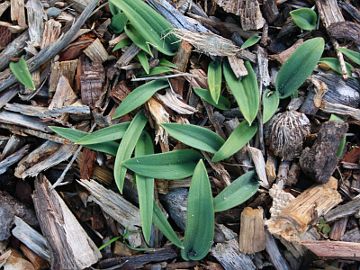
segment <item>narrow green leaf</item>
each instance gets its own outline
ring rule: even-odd
[[[163,233],[165,237],[175,245],[180,248],[184,248],[182,242],[177,235],[169,223],[166,217],[154,201],[153,210],[154,208],[153,217],[153,222],[158,229]]]
[[[151,234],[151,228],[153,217],[154,193],[154,178],[147,177],[136,174],[136,183],[138,195],[140,215],[142,227],[142,231],[146,242],[149,243]],[[146,155],[153,154],[154,152],[153,142],[150,136],[147,132],[143,132],[138,141],[135,148],[135,157],[138,157]]]
[[[339,51],[343,53],[346,57],[354,63],[358,65],[360,65],[360,53],[346,48],[338,48]]]
[[[187,216],[184,243],[184,248],[181,252],[182,258],[185,260],[200,260],[204,258],[210,250],[214,236],[214,228],[215,220],[214,207],[211,187],[205,166],[202,160],[200,160],[195,169],[190,186],[187,204]]]
[[[171,136],[181,142],[194,148],[205,151],[210,153],[214,153],[219,150],[219,149],[223,144],[225,142],[222,137],[221,137],[214,132],[206,128],[194,125],[188,124],[166,123],[161,125],[169,134]]]
[[[275,113],[279,105],[279,95],[277,91],[270,91],[268,88],[263,94],[263,124],[264,124],[270,120],[271,118]]]
[[[242,121],[233,131],[230,135],[229,137],[220,149],[215,154],[212,159],[213,162],[218,162],[220,161],[228,158],[243,148],[253,137],[256,134],[257,130],[257,126],[255,125],[249,126],[246,121]]]
[[[160,58],[159,65],[160,66],[164,66],[174,69],[178,68],[177,67],[177,65],[172,62],[167,60],[167,59],[162,58],[161,60]]]
[[[343,156],[345,150],[346,144],[346,135],[344,135],[341,140],[336,153],[337,157],[340,158]],[[343,120],[341,118],[334,114],[331,114],[329,120],[334,121],[343,122]]]
[[[98,250],[100,251],[106,247],[110,245],[114,242],[115,242],[120,239],[120,236],[116,236],[118,237],[114,237],[99,247]]]
[[[165,66],[158,66],[151,68],[149,74],[147,75],[156,75],[168,73],[173,71],[173,69],[169,67]]]
[[[111,22],[110,27],[112,31],[116,34],[118,34],[124,31],[125,26],[128,20],[126,16],[123,12],[120,11],[120,12],[115,15],[111,18]]]
[[[145,70],[146,74],[149,74],[150,70],[150,67],[148,58],[144,51],[142,51],[137,54],[137,58],[139,61],[144,70]]]
[[[340,63],[340,62],[337,58],[331,57],[323,57],[325,58],[321,58],[319,62],[320,66],[323,65],[328,68],[329,68],[339,74],[342,74]],[[353,69],[354,69],[353,66],[346,62],[345,63],[347,73],[350,77]]]
[[[121,194],[122,192],[127,169],[123,165],[123,161],[130,158],[132,153],[141,134],[147,122],[147,119],[142,111],[139,111],[136,115],[131,122],[122,139],[118,148],[114,164],[114,174],[115,182]]]
[[[116,108],[115,112],[113,116],[113,119],[118,118],[134,110],[142,105],[152,97],[156,92],[169,86],[167,81],[165,80],[155,80],[150,82],[149,82],[142,85],[133,90],[132,91],[121,103],[117,109]]]
[[[134,158],[129,159],[123,162],[124,166],[138,174],[159,179],[172,180],[183,179],[192,175],[197,162],[201,157],[200,153],[194,150],[190,149],[186,149],[184,150],[178,150],[157,154]]]
[[[259,183],[254,175],[256,175],[254,171],[251,171],[246,173],[239,177],[217,195],[214,199],[214,204],[215,212],[219,212],[227,210],[242,204],[254,195],[257,191],[259,187]]]
[[[209,89],[212,98],[215,103],[217,104],[219,100],[221,92],[222,74],[221,64],[220,61],[213,61],[209,64],[208,69],[208,75],[207,73]]]
[[[150,55],[153,56],[152,52],[148,43],[136,30],[131,24],[127,24],[124,29],[126,34],[133,43],[138,47]]]
[[[199,88],[193,88],[194,92],[202,99],[211,105],[221,110],[229,110],[230,108],[230,101],[226,98],[222,96],[221,95],[217,104],[213,101],[209,91],[207,89]]]
[[[234,96],[239,106],[239,108],[244,117],[250,125],[256,117],[259,109],[259,95],[260,97],[257,81],[256,75],[249,62],[245,62],[245,65],[248,71],[248,75],[241,80],[236,77],[231,68],[229,64],[224,64],[224,76],[227,84],[231,92]]]
[[[314,38],[309,40],[308,40],[298,47],[288,59],[282,66],[279,71],[276,78],[275,86],[280,95],[280,98],[285,98],[290,96],[304,83],[308,76],[310,76],[317,64],[323,52],[324,48],[324,38]]]
[[[317,15],[315,11],[309,8],[300,8],[290,12],[290,15],[294,23],[301,29],[310,31],[315,29],[316,28],[317,20]]]
[[[127,37],[126,39],[124,39],[118,42],[115,46],[112,51],[114,52],[123,48],[126,46],[130,45],[131,42],[130,41]]]
[[[27,66],[27,64],[23,57],[21,57],[18,62],[10,62],[9,66],[11,71],[17,80],[27,88],[32,89],[30,90],[35,90],[35,86],[31,75]]]
[[[70,128],[66,128],[53,126],[49,126],[50,129],[59,135],[73,142],[75,142],[89,134],[86,132]],[[107,142],[105,142],[97,144],[88,145],[85,147],[95,151],[103,152],[110,155],[115,156],[119,145],[118,143],[111,141]]]
[[[253,35],[244,42],[241,46],[242,49],[245,49],[250,47],[256,44],[261,38],[261,37],[256,34]]]
[[[87,145],[96,144],[104,142],[113,141],[121,139],[125,133],[128,127],[130,122],[123,122],[125,123],[115,124],[113,125],[96,131],[82,137],[78,140],[75,142],[78,144]]]

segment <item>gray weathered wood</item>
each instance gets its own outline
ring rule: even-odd
[[[267,231],[266,232],[266,250],[270,258],[270,260],[274,266],[277,270],[289,270],[291,269],[288,263],[283,256],[280,251],[273,236]]]
[[[360,197],[358,198],[356,198],[346,204],[340,205],[328,212],[324,217],[327,222],[335,221],[336,220],[352,215],[360,210]]]

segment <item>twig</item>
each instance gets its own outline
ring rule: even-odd
[[[198,76],[193,74],[187,73],[177,73],[179,74],[175,74],[160,76],[153,76],[138,78],[134,78],[130,81],[143,81],[150,80],[163,79],[179,77],[185,76],[192,77],[198,77]]]
[[[331,41],[333,45],[335,50],[336,50],[337,57],[339,61],[341,70],[342,76],[344,80],[348,79],[348,76],[346,66],[342,52],[341,52],[338,50],[339,46],[338,42],[334,39],[332,37]]]
[[[35,56],[27,61],[27,64],[31,73],[38,69],[41,65],[45,63],[54,57],[68,45],[71,41],[74,35],[79,31],[81,27],[91,15],[92,12],[95,8],[99,0],[92,0],[88,6],[84,10],[78,18],[78,19],[72,26],[69,31],[64,34],[63,38],[59,40],[50,47],[42,50]],[[16,78],[11,74],[9,77],[0,82],[0,92],[4,90],[17,82]],[[0,77],[3,77],[1,72]]]

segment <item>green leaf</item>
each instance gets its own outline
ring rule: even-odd
[[[208,75],[207,73],[209,89],[212,98],[215,103],[217,104],[219,100],[221,92],[222,74],[221,64],[220,61],[213,61],[209,64],[208,69]]]
[[[214,207],[210,182],[207,173],[206,169],[202,160],[200,160],[195,169],[191,182],[187,204],[187,216],[184,243],[184,248],[181,252],[182,258],[185,260],[201,260],[206,256],[210,249],[213,241],[215,220]]]
[[[138,174],[159,179],[172,180],[183,179],[192,175],[197,162],[201,157],[200,153],[194,150],[190,149],[186,149],[184,150],[178,150],[157,154],[134,158],[129,159],[123,162],[124,166]]]
[[[315,11],[309,8],[300,8],[290,12],[290,15],[294,23],[301,29],[310,31],[315,29],[316,28],[317,20],[317,15]]]
[[[147,119],[142,111],[139,111],[136,115],[131,122],[122,139],[118,148],[114,164],[114,174],[115,182],[121,194],[122,192],[127,169],[123,164],[123,161],[130,158],[132,153],[141,134],[147,122]]]
[[[273,115],[274,115],[279,105],[279,95],[277,91],[270,91],[268,88],[263,94],[263,101],[262,99],[263,107],[263,124],[264,124],[270,120]]]
[[[250,125],[256,117],[259,109],[259,100],[260,96],[257,82],[256,75],[249,62],[245,62],[245,65],[248,71],[248,75],[241,80],[236,77],[231,68],[229,64],[224,64],[224,76],[227,84],[231,92],[235,98],[238,104],[240,110],[244,117]]]
[[[134,110],[142,105],[150,99],[156,92],[169,86],[167,81],[165,80],[155,80],[150,82],[149,82],[142,85],[133,90],[132,91],[121,103],[117,109],[116,108],[115,112],[113,116],[113,119],[118,118]]]
[[[208,152],[213,153],[217,152],[224,142],[223,138],[218,135],[214,132],[206,128],[190,124],[165,123],[161,125],[169,134],[171,136],[181,142],[194,148]]]
[[[106,247],[110,245],[114,242],[115,242],[121,238],[120,236],[115,236],[117,237],[114,237],[99,247],[98,250],[100,251]]]
[[[213,162],[218,162],[220,161],[228,158],[243,148],[253,137],[256,134],[257,130],[257,126],[255,125],[249,126],[246,121],[242,121],[233,131],[230,135],[229,137],[223,145],[215,154],[212,159]]]
[[[338,59],[333,57],[323,57],[325,58],[321,58],[319,62],[320,66],[323,65],[328,68],[329,68],[339,74],[342,74],[340,63]],[[354,69],[349,63],[345,62],[347,73],[350,77],[353,69]]]
[[[150,70],[150,67],[148,58],[144,51],[142,51],[137,54],[137,58],[139,61],[144,70],[145,70],[146,74],[149,74]]]
[[[202,99],[211,105],[221,110],[229,110],[230,108],[230,101],[226,98],[222,96],[221,95],[217,104],[213,101],[209,91],[207,89],[199,88],[193,88],[194,92]]]
[[[337,152],[336,154],[338,158],[341,158],[343,155],[345,150],[346,144],[346,135],[344,135],[341,139],[340,143],[338,147]],[[343,122],[343,120],[339,117],[332,113],[329,119],[329,120],[334,121]]]
[[[75,141],[77,144],[88,145],[111,141],[118,140],[122,138],[125,132],[128,127],[130,122],[123,122],[125,123],[115,124],[113,125],[96,131],[82,137],[79,140]]]
[[[324,48],[324,38],[314,38],[309,40],[308,40],[299,46],[281,67],[277,75],[276,79],[275,86],[280,95],[280,98],[285,98],[291,96],[305,81],[311,74],[316,66],[323,52]]]
[[[354,63],[358,65],[360,65],[360,53],[346,48],[338,48],[339,51],[343,53],[346,57]]]
[[[112,31],[116,34],[118,34],[124,31],[125,26],[128,20],[126,16],[123,12],[119,12],[119,13],[115,15],[111,18],[111,22],[110,27]]]
[[[141,37],[148,43],[155,47],[159,51],[166,55],[175,55],[178,45],[178,39],[173,34],[169,33],[172,29],[171,24],[163,17],[159,14],[152,8],[144,2],[140,0],[109,0],[113,5],[122,10],[128,19],[132,26]],[[129,36],[130,40],[133,38]]]
[[[112,51],[114,52],[123,48],[126,46],[130,45],[130,41],[127,37],[126,39],[124,39],[118,42],[115,46]]]
[[[183,245],[182,241],[180,240],[175,232],[169,223],[166,217],[154,201],[153,210],[154,208],[153,218],[153,222],[158,229],[163,233],[165,237],[175,245],[180,248],[184,248]]]
[[[167,60],[167,59],[161,58],[163,59],[160,59],[159,64],[160,66],[164,66],[174,69],[178,68],[177,67],[177,65],[172,62]]]
[[[83,137],[84,137],[89,134],[88,133],[83,131],[70,128],[66,128],[54,126],[49,126],[50,129],[59,135],[73,142],[77,141]],[[105,142],[97,144],[88,145],[85,147],[95,151],[103,152],[110,155],[115,156],[119,145],[118,143],[108,141],[110,142]]]
[[[154,178],[147,177],[136,174],[136,183],[138,195],[140,215],[142,227],[142,231],[146,242],[149,243],[151,234],[151,228],[153,217],[154,193]],[[135,157],[138,157],[155,153],[152,140],[150,136],[147,132],[143,132],[138,141],[135,148]]]
[[[147,75],[156,75],[172,72],[173,70],[173,69],[166,66],[159,66],[151,68],[149,74]]]
[[[145,39],[141,36],[131,24],[127,24],[124,29],[126,34],[133,43],[138,47],[150,55],[153,56],[152,52],[149,45]]]
[[[10,62],[9,66],[11,71],[17,80],[28,89],[35,90],[35,86],[30,73],[26,62],[23,57],[21,57],[18,62]]]
[[[256,34],[253,35],[249,38],[241,45],[241,49],[245,49],[254,45],[262,38]]]
[[[256,178],[254,170],[246,173],[239,177],[217,195],[214,199],[214,204],[215,212],[219,212],[227,210],[237,206],[243,203],[253,196],[257,191],[259,187],[259,183]]]

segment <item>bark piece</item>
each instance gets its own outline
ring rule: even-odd
[[[328,113],[332,113],[351,117],[358,121],[360,121],[360,109],[356,109],[352,107],[344,105],[332,103],[324,101],[321,104],[321,110]]]
[[[16,113],[14,113],[6,111],[2,111],[1,113],[0,111],[0,122],[9,124],[22,126],[27,128],[40,131],[45,132],[47,133],[51,131],[46,124],[45,124],[38,119],[34,117],[26,116]]]
[[[300,165],[304,173],[305,173],[312,179],[319,183],[326,183],[329,179],[333,173],[336,168],[338,160],[336,153],[339,146],[341,140],[347,131],[348,127],[348,124],[344,122],[329,121],[324,123],[321,127],[316,140],[314,144],[311,148],[305,148],[301,155],[300,160]]]
[[[21,217],[23,219],[28,223],[32,225],[38,225],[38,222],[36,218],[35,214],[32,209],[28,208],[27,206],[22,203],[18,201],[6,192],[4,191],[0,191],[0,202],[1,200],[0,209],[0,241],[7,240],[10,235],[10,231],[14,221],[15,216]]]
[[[17,269],[35,270],[34,266],[27,260],[22,257],[18,252],[12,249],[10,249],[0,256],[0,266],[2,266],[4,270],[19,270]]]
[[[241,270],[255,270],[256,266],[255,265],[249,256],[240,252],[239,249],[238,243],[236,239],[232,239],[223,243],[219,243],[214,246],[211,250],[211,255],[215,257],[220,263],[224,268],[226,270],[230,270],[234,269]]]
[[[13,21],[17,21],[18,25],[22,27],[27,27],[25,13],[25,5],[24,0],[12,0],[10,1],[11,5],[11,20]]]
[[[42,231],[49,244],[51,252],[51,269],[83,269],[90,266],[95,263],[101,258],[101,254],[96,246],[83,229],[57,192],[52,188],[50,183],[45,176],[40,175],[35,182],[35,190],[33,196],[34,205],[40,225]]]
[[[33,265],[35,270],[49,269],[49,265],[50,266],[48,262],[40,257],[29,249],[28,247],[22,244],[19,247],[22,253],[31,263]]]
[[[341,241],[350,242],[355,242],[359,243],[360,241],[360,231],[358,227],[357,227],[353,229],[348,231],[341,237]]]
[[[277,270],[289,270],[291,269],[289,265],[283,256],[278,247],[275,240],[271,234],[267,231],[266,232],[266,241],[265,246],[266,244],[266,250],[270,258],[270,260],[274,266]]]
[[[341,218],[347,217],[356,213],[360,210],[360,198],[357,198],[345,204],[341,205],[340,205],[328,212],[324,217],[327,222],[329,222],[337,220]]]
[[[217,5],[223,8],[226,12],[234,14],[238,16],[240,15],[240,11],[239,6],[242,1],[243,0],[217,0],[215,1]]]
[[[265,18],[268,24],[272,23],[276,20],[279,15],[279,11],[277,7],[276,2],[275,0],[264,0],[263,3],[262,11]]]
[[[275,60],[282,64],[289,58],[292,54],[304,41],[303,39],[300,39],[296,41],[292,46],[278,54],[268,56],[270,57],[270,58]]]
[[[268,189],[270,188],[266,173],[266,168],[265,161],[264,157],[262,153],[259,149],[252,147],[247,147],[247,148],[250,153],[252,159],[255,166],[255,169],[257,173],[257,175],[260,181],[260,185],[265,188]]]
[[[14,164],[15,164],[24,157],[27,153],[29,149],[29,145],[26,145],[20,149],[6,158],[1,161],[0,164],[0,175],[6,172],[8,168]]]
[[[343,39],[355,42],[358,45],[360,45],[360,25],[357,23],[350,22],[346,21],[347,22],[340,22],[331,24],[328,28],[329,35],[337,39]]]
[[[26,45],[26,41],[29,39],[29,35],[28,31],[25,31],[21,34],[9,44],[7,46],[0,54],[0,72],[8,66],[11,59],[21,54]]]
[[[344,234],[346,229],[347,221],[348,223],[348,218],[346,217],[341,219],[340,219],[336,221],[335,222],[332,227],[331,230],[329,237],[330,239],[335,240],[337,241],[341,239],[341,238]]]
[[[310,224],[319,217],[325,214],[342,201],[341,196],[336,190],[337,188],[337,180],[334,177],[325,184],[312,187],[306,190],[284,207],[277,215],[266,222],[270,233],[277,235],[289,241],[299,241],[307,229],[309,224]]]
[[[265,23],[265,21],[262,15],[259,4],[257,0],[240,0],[239,6],[240,12],[240,20],[242,28],[246,31],[251,30],[257,30],[263,27]]]
[[[63,76],[67,79],[71,87],[75,86],[74,85],[73,83],[78,63],[78,62],[77,58],[76,60],[62,61],[58,61],[53,64],[51,68],[51,72],[49,82],[49,92],[51,96],[55,92],[59,82],[60,77]]]
[[[129,46],[121,56],[117,62],[116,62],[115,66],[120,69],[121,68],[128,65],[135,56],[139,53],[141,49],[134,44],[133,44]]]
[[[197,110],[196,108],[192,107],[180,99],[182,98],[171,89],[167,89],[165,94],[163,95],[162,95],[158,93],[155,94],[155,97],[159,100],[166,106],[176,112],[180,114],[193,114],[198,111]]]
[[[47,21],[46,20],[44,27],[43,35],[42,36],[41,49],[43,49],[50,46],[51,45],[56,41],[57,41],[60,36],[61,32],[61,27],[62,27],[60,22],[53,20],[55,19],[51,19]]]
[[[105,62],[108,58],[109,56],[103,45],[99,39],[96,39],[93,43],[84,50],[84,52],[92,61],[93,62]]]
[[[58,84],[53,98],[48,108],[51,110],[52,109],[56,108],[60,108],[64,106],[73,104],[77,99],[77,97],[72,88],[68,80],[65,76],[61,75],[58,81]]]
[[[50,253],[46,239],[38,232],[35,230],[22,219],[16,216],[15,217],[14,221],[15,225],[14,229],[12,230],[12,234],[20,241],[24,244],[31,250],[41,257],[42,258],[48,261],[50,261]]]
[[[42,4],[39,0],[29,0],[26,5],[27,13],[29,28],[30,43],[27,45],[30,45],[34,47],[40,47],[42,40],[44,25],[43,21],[46,17]]]
[[[232,70],[237,78],[248,75],[248,72],[244,64],[244,60],[239,58],[236,56],[228,56],[228,60]]]
[[[358,243],[347,242],[339,241],[326,241],[303,241],[300,243],[307,248],[317,256],[324,259],[345,259],[353,261],[360,261],[360,244]]]
[[[264,221],[263,217],[264,213],[262,208],[256,209],[252,209],[251,207],[247,207],[241,212],[240,223],[239,246],[241,252],[247,254],[252,254],[261,251],[265,249],[265,236]]]
[[[337,0],[319,0],[315,2],[317,9],[320,15],[322,21],[326,28],[327,28],[334,23],[341,22],[345,21],[345,20],[338,5]]]

